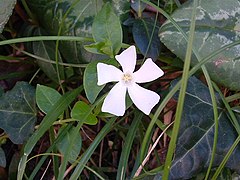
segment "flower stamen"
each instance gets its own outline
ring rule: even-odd
[[[125,73],[124,75],[123,73],[122,79],[125,84],[127,84],[131,83],[131,82],[133,79],[131,74],[127,73]]]

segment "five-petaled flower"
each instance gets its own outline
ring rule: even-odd
[[[97,63],[98,86],[105,84],[109,82],[117,82],[107,95],[103,103],[102,107],[102,111],[110,113],[119,116],[123,116],[125,112],[126,106],[125,97],[127,91],[131,99],[138,109],[139,109],[146,114],[149,115],[153,107],[159,102],[160,98],[158,94],[154,92],[141,87],[137,83],[144,83],[152,81],[162,76],[164,73],[152,60],[151,58],[148,58],[140,68],[140,69],[135,72],[134,71],[136,63],[136,51],[135,46],[131,46],[120,54],[115,56],[115,57],[122,67],[122,71],[114,66],[102,63]]]

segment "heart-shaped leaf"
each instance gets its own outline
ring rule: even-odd
[[[16,0],[1,0],[0,3],[0,34],[1,34],[5,25],[8,21],[9,18],[12,13],[12,11],[16,3]]]
[[[83,119],[85,124],[93,125],[97,124],[98,121],[96,117],[93,113],[90,113],[88,117],[85,120],[84,118],[89,111],[90,111],[91,107],[89,105],[82,101],[78,101],[74,106],[71,112],[71,117],[76,120],[83,121]]]
[[[36,119],[35,94],[35,90],[32,86],[25,82],[18,82],[12,90],[7,92],[0,97],[0,128],[1,128],[6,132],[13,143],[18,144],[22,144],[29,136],[33,131],[34,130],[34,126]]]
[[[5,154],[2,148],[0,146],[0,166],[2,167],[6,167],[6,159]]]
[[[184,106],[176,149],[175,154],[170,173],[171,179],[189,179],[208,168],[212,153],[212,149],[214,137],[214,128],[215,124],[213,118],[214,120],[213,109],[210,94],[208,88],[200,81],[197,78],[193,77],[189,79]],[[215,167],[219,165],[233,143],[237,137],[236,131],[225,113],[225,110],[221,107],[220,97],[216,94],[217,101],[219,113],[219,123],[218,140],[216,152],[214,160],[213,167]],[[240,172],[240,166],[239,162],[240,156],[240,146],[238,146],[232,154],[226,165],[229,168],[237,172]]]
[[[46,86],[40,85],[38,83],[36,90],[36,102],[38,106],[41,111],[47,114],[55,103],[61,98],[61,94],[59,92],[52,88]]]
[[[201,0],[197,8],[196,17],[196,25],[195,32],[194,47],[202,59],[223,46],[240,39],[240,0],[221,0],[221,2],[218,0]],[[240,45],[227,49],[211,59],[206,65],[206,67],[213,80],[233,90],[240,90],[240,83],[239,79],[240,73],[239,69],[240,63]],[[187,43],[180,32],[172,25],[170,21],[166,21],[161,28],[159,35],[162,42],[174,53],[182,59],[184,59],[186,51]],[[189,33],[189,27],[191,23],[191,14],[193,5],[193,1],[188,1],[173,13],[172,17],[187,34]],[[192,61],[193,66],[198,62],[195,56],[193,56]]]

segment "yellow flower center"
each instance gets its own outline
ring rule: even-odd
[[[127,73],[125,73],[124,75],[123,73],[122,79],[125,84],[127,84],[131,83],[131,82],[133,79],[131,74]]]

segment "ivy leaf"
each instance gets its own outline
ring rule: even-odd
[[[52,88],[43,85],[39,85],[38,83],[36,90],[36,102],[40,110],[46,114],[47,114],[54,104],[61,98],[61,94],[59,92]]]
[[[6,167],[6,159],[5,154],[2,148],[0,146],[0,166],[2,167]]]
[[[74,106],[71,112],[71,117],[76,120],[83,121],[83,119],[90,110],[91,109],[89,105],[82,101],[78,101]],[[96,117],[93,113],[90,113],[88,117],[85,119],[84,123],[91,125],[93,125],[97,124],[98,121]]]
[[[235,41],[240,40],[240,0],[221,0],[221,4],[218,0],[201,0],[197,8],[196,15],[196,20],[195,37],[193,46],[198,52],[200,58],[204,58],[220,48]],[[212,79],[218,83],[233,90],[240,90],[239,78],[240,74],[239,68],[240,64],[240,45],[238,45],[221,52],[205,64]],[[170,21],[168,21],[162,25],[159,34],[161,40],[171,51],[183,60],[184,60],[187,44],[181,33],[174,27]],[[187,35],[188,34],[191,22],[191,14],[193,7],[193,1],[188,1],[173,13],[172,17]],[[192,65],[195,65],[198,61],[194,55],[192,58]]]
[[[95,16],[94,21],[92,27],[92,34],[95,41],[96,42],[106,42],[105,45],[108,45],[108,49],[106,46],[103,52],[108,53],[109,56],[112,57],[119,52],[120,48],[121,48],[122,38],[122,30],[120,21],[116,14],[115,14],[113,9],[110,3],[106,3],[98,14]]]
[[[16,144],[22,144],[29,136],[33,131],[36,118],[35,95],[35,89],[27,83],[25,82],[18,82],[12,90],[7,92],[0,97],[0,128],[2,128],[8,135],[11,141]]]
[[[0,34],[1,34],[3,30],[5,25],[8,21],[9,18],[12,13],[14,7],[16,3],[16,0],[1,0],[0,3]]]
[[[215,124],[214,122],[213,107],[212,107],[210,94],[208,88],[201,81],[194,77],[189,79],[182,116],[177,145],[174,158],[170,172],[170,179],[189,179],[195,176],[199,173],[207,169],[212,155],[212,149],[214,137],[214,128]],[[225,113],[225,111],[222,107],[219,95],[217,93],[216,95],[219,113],[219,125],[218,138],[216,152],[214,159],[213,167],[219,166],[224,157],[233,143],[237,137],[236,131]],[[239,173],[240,171],[240,166],[239,162],[240,156],[240,147],[238,146],[232,154],[228,161],[226,165],[230,169]]]

